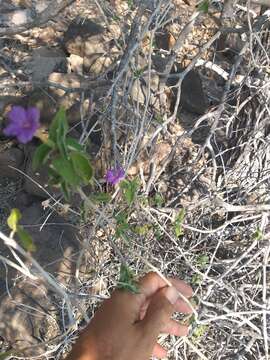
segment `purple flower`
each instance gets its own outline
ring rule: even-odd
[[[32,107],[25,109],[21,106],[12,106],[12,110],[8,113],[9,123],[8,125],[3,131],[6,136],[16,136],[19,142],[24,144],[31,141],[36,131],[40,125],[39,120],[40,116],[40,112],[38,108]]]
[[[119,181],[123,180],[125,176],[125,172],[123,168],[119,166],[116,167],[108,170],[105,177],[107,182],[112,185],[116,185]]]

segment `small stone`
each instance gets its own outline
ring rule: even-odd
[[[111,55],[102,55],[97,54],[93,55],[84,57],[83,66],[84,64],[84,71],[92,75],[98,75],[105,71],[111,65],[113,60]]]
[[[156,41],[157,48],[166,50],[168,51],[173,47],[175,43],[175,39],[173,35],[169,31],[165,29],[166,30],[160,30],[156,32],[155,39],[155,43]]]
[[[2,152],[0,152],[0,171],[1,177],[7,177],[16,178],[16,179],[20,177],[20,174],[15,170],[9,167],[10,166],[19,169],[23,166],[24,159],[24,155],[23,151],[15,147],[12,147],[7,149]],[[1,143],[0,146],[1,148]]]
[[[33,82],[41,82],[47,79],[50,74],[55,71],[59,71],[61,68],[63,71],[66,69],[67,63],[66,57],[62,50],[44,47],[39,48],[34,50],[33,53],[33,57],[28,66],[28,68],[32,75]]]
[[[55,86],[50,87],[50,93],[54,95],[58,100],[58,107],[62,106],[67,110],[71,107],[77,102],[80,101],[80,93],[75,91],[68,92],[69,89],[81,89],[81,84],[84,79],[81,75],[74,73],[67,74],[59,73],[52,73],[49,77],[49,81],[55,83]],[[69,116],[68,121],[73,121]],[[66,89],[61,89],[62,86]],[[59,89],[58,87],[57,85],[59,85]]]
[[[70,54],[74,54],[83,57],[85,56],[85,45],[87,40],[89,39],[89,43],[87,46],[89,52],[91,48],[91,43],[93,44],[92,53],[99,52],[103,44],[101,40],[104,29],[103,27],[89,19],[86,19],[83,23],[79,23],[79,24],[75,22],[71,23],[64,35],[64,45],[66,49]]]
[[[78,74],[72,73],[68,74],[53,72],[55,73],[50,74],[48,81],[49,79],[49,81],[64,87],[68,90],[69,89],[76,88],[80,88],[81,84],[81,83],[84,78]],[[64,90],[55,86],[56,87],[51,87],[51,91],[55,94],[61,97],[65,94],[66,90]]]
[[[181,95],[179,109],[183,108],[185,110],[193,113],[200,114],[204,114],[208,108],[203,88],[201,79],[199,73],[195,70],[190,70],[184,78],[182,82],[181,91]],[[167,86],[172,86],[172,91],[173,97],[171,103],[171,110],[173,111],[175,103],[177,96],[177,89],[174,87],[177,83],[179,78],[175,75],[170,77],[167,82]],[[185,70],[178,65],[180,64],[176,64],[174,71],[176,73],[180,73]]]
[[[83,73],[83,66],[84,60],[81,56],[73,54],[71,54],[68,59],[68,68],[69,72],[71,72],[82,75]]]
[[[133,100],[142,104],[145,104],[147,99],[148,93],[149,82],[148,75],[145,75],[135,80],[132,87],[131,92],[131,96]],[[151,93],[155,93],[158,91],[159,83],[159,76],[156,74],[151,74],[150,81],[150,83]],[[153,103],[155,102],[155,97],[153,96],[151,97],[150,98],[150,102]]]

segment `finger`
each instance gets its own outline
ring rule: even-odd
[[[140,310],[139,319],[137,320],[143,320],[145,316],[149,305],[151,301],[151,298],[147,299],[146,299]]]
[[[109,300],[105,301],[103,307],[105,306],[113,309],[115,316],[124,319],[130,323],[134,323],[139,318],[140,310],[146,300],[145,296],[142,294],[135,294],[128,291],[122,290],[115,290]]]
[[[152,356],[153,356],[160,359],[163,358],[165,358],[167,355],[167,351],[162,346],[157,343],[156,343],[155,347],[154,347]]]
[[[174,305],[178,298],[178,294],[177,290],[173,287],[167,287],[157,292],[152,298],[147,309],[144,319],[138,323],[139,328],[140,327],[148,342],[153,343],[153,347],[156,341],[157,337],[165,326],[170,320],[171,316],[174,311]]]
[[[182,280],[174,278],[168,278],[168,279],[173,286],[184,296],[187,298],[189,298],[193,296],[193,291],[191,287],[185,282]]]
[[[193,311],[191,307],[190,307],[188,303],[180,298],[181,299],[178,299],[175,305],[175,311],[186,314],[190,314],[194,312]]]
[[[158,275],[154,272],[150,272],[142,278],[139,282],[139,288],[141,292],[142,293],[148,298],[155,294],[157,291],[166,286],[167,286],[166,282]]]
[[[170,319],[161,330],[161,333],[168,334],[176,336],[187,336],[189,331],[189,330],[188,326],[182,325],[178,322],[174,320]]]
[[[169,285],[155,272],[150,272],[142,278],[139,282],[139,288],[140,290],[147,298],[150,297],[156,292],[162,288]],[[191,287],[183,281],[178,279],[170,278],[169,277],[169,282],[182,294],[186,297],[191,297],[193,293],[193,291]]]

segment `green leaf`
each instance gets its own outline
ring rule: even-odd
[[[84,152],[84,147],[80,144],[74,139],[71,137],[67,137],[66,140],[66,145],[68,149],[69,150],[73,151]]]
[[[17,229],[17,233],[18,235],[23,248],[26,250],[31,252],[36,251],[36,246],[34,245],[32,237],[30,236],[26,230],[24,230],[20,225]]]
[[[10,356],[15,355],[14,350],[9,350],[9,351],[2,353],[0,353],[0,360],[7,360],[5,359],[12,357]]]
[[[193,342],[198,340],[205,335],[209,327],[208,325],[198,325],[194,330],[192,334],[192,338]]]
[[[68,201],[70,200],[70,193],[67,183],[64,181],[60,183],[61,189],[64,195],[65,200]]]
[[[121,212],[115,216],[117,223],[117,225],[115,231],[115,237],[117,238],[121,238],[127,242],[129,241],[129,239],[126,232],[129,230],[130,230],[130,226],[128,222],[127,215],[126,213],[122,212]]]
[[[36,150],[34,154],[32,162],[32,166],[34,171],[41,165],[45,163],[48,158],[49,154],[52,149],[46,144],[41,144]]]
[[[96,203],[108,203],[111,199],[111,195],[107,193],[100,192],[98,193],[94,193],[90,195],[91,200]]]
[[[203,279],[203,277],[199,274],[195,274],[192,276],[191,283],[194,285],[200,285]]]
[[[150,224],[146,224],[139,226],[140,225],[136,225],[133,229],[133,231],[137,234],[141,236],[147,235],[151,229],[152,225]]]
[[[66,116],[66,112],[64,108],[62,107],[61,107],[56,114],[50,127],[49,132],[49,140],[55,143],[57,146],[62,156],[66,156],[67,154],[66,141],[66,135],[68,131],[68,124]]]
[[[49,130],[49,139],[55,143],[57,143],[57,139],[60,126],[63,129],[61,130],[65,129],[67,133],[68,127],[66,116],[66,112],[64,108],[62,106],[55,115],[53,119],[52,123]]]
[[[253,235],[253,238],[258,241],[262,240],[263,238],[263,234],[262,232],[258,227]]]
[[[209,9],[209,0],[203,0],[200,4],[199,2],[197,9],[198,7],[198,11],[205,13],[208,13]]]
[[[164,203],[165,202],[163,197],[162,194],[158,193],[157,192],[154,196],[154,202],[157,207],[161,207]]]
[[[93,176],[93,170],[89,160],[86,156],[78,152],[73,152],[69,154],[72,161],[73,165],[73,166],[76,172],[83,180],[86,184],[89,183]]]
[[[209,255],[200,255],[199,257],[198,255],[197,261],[197,265],[203,269],[203,268],[207,267],[207,264],[208,266],[210,260],[208,256]]]
[[[55,144],[52,140],[48,139],[47,140],[45,144],[52,149],[55,149]]]
[[[175,234],[178,237],[184,234],[183,232],[182,225],[185,215],[185,210],[183,207],[178,214],[175,220],[174,226]]]
[[[133,273],[132,270],[129,269],[129,267],[123,264],[121,264],[120,272],[120,276],[118,284],[118,288],[120,289],[124,289],[130,291],[134,293],[139,293],[139,290]]]
[[[18,224],[22,216],[19,209],[15,208],[13,209],[12,209],[10,214],[7,220],[7,223],[10,229],[15,232],[18,230]]]
[[[126,201],[129,206],[134,202],[137,192],[139,188],[139,184],[137,179],[136,178],[131,181],[125,180],[120,183],[120,186],[123,192],[124,197]]]
[[[61,183],[61,177],[51,166],[48,170],[49,180],[49,185],[53,186],[58,185]]]
[[[163,232],[161,230],[159,226],[154,226],[154,234],[157,239],[157,240],[161,240],[163,236]]]
[[[77,186],[80,184],[81,180],[79,176],[77,174],[71,162],[67,160],[68,159],[62,157],[58,157],[53,160],[52,163],[53,170],[54,170],[60,175],[63,180],[63,181],[72,186]]]

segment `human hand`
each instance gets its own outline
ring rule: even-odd
[[[182,336],[187,335],[188,330],[187,326],[181,325],[176,321],[171,319],[173,312],[189,313],[193,312],[186,302],[179,297],[179,292],[187,298],[192,297],[192,291],[191,287],[181,280],[175,279],[169,279],[172,285],[168,287],[164,280],[157,274],[151,272],[142,278],[139,283],[140,294],[136,294],[122,290],[115,290],[110,299],[104,301],[89,324],[81,334],[67,359],[68,360],[148,360],[152,355],[156,357],[161,358],[166,356],[166,350],[157,343],[157,338],[160,333],[165,333],[178,336]]]

